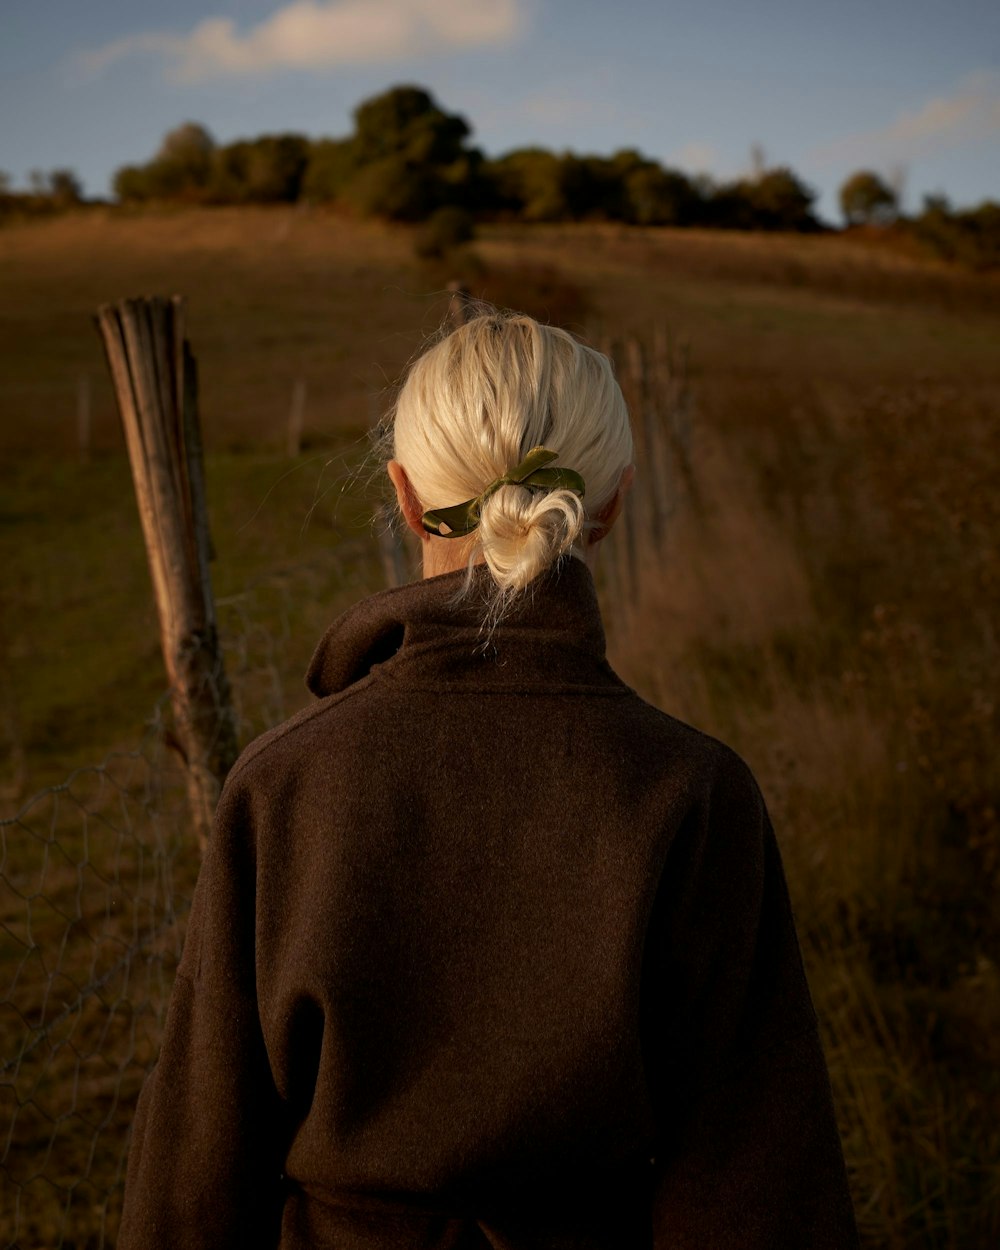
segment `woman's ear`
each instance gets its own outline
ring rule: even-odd
[[[621,512],[625,497],[633,482],[635,471],[635,463],[630,463],[623,469],[615,494],[593,518],[597,525],[589,532],[587,540],[588,545],[598,542],[606,536]]]
[[[424,509],[402,464],[395,460],[390,460],[387,465],[387,471],[395,489],[400,509],[409,528],[423,541],[431,536],[424,528],[421,521]]]

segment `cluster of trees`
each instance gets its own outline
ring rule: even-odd
[[[312,140],[298,134],[268,135],[218,146],[204,127],[190,122],[169,133],[151,162],[120,168],[113,185],[121,201],[172,200],[207,203],[233,203],[285,201],[342,202],[361,214],[403,221],[424,221],[440,208],[460,208],[475,217],[504,216],[533,222],[602,219],[645,225],[703,225],[749,229],[817,230],[820,226],[812,210],[816,196],[788,167],[762,168],[751,177],[722,184],[667,168],[631,149],[606,157],[559,154],[537,147],[523,148],[491,160],[469,142],[471,130],[463,117],[445,112],[425,89],[402,85],[364,102],[354,112],[354,132],[345,138]]]
[[[0,170],[0,212],[18,209],[30,212],[48,212],[70,208],[82,202],[82,187],[75,173],[71,169],[59,168],[46,173],[35,169],[29,176],[29,189],[21,193],[12,190],[9,176]]]
[[[897,192],[871,170],[862,170],[849,177],[840,189],[840,204],[847,225],[889,225],[897,222],[927,249],[946,259],[977,269],[986,270],[1000,267],[1000,203],[988,200],[973,208],[955,211],[944,195],[925,196],[921,212],[908,219],[901,219]]]
[[[920,242],[943,258],[979,270],[1000,269],[1000,203],[988,200],[973,208],[955,211],[943,195],[925,197],[922,212],[909,223],[914,234]]]
[[[427,224],[420,244],[429,254],[470,237],[475,219],[506,218],[534,222],[605,220],[642,225],[695,225],[735,229],[814,231],[821,228],[813,210],[816,194],[785,166],[768,168],[759,153],[753,174],[728,183],[685,174],[625,148],[608,157],[553,152],[539,147],[521,148],[491,160],[470,143],[471,130],[465,119],[442,109],[429,92],[417,86],[398,86],[361,103],[354,111],[354,131],[346,137],[314,140],[299,134],[264,135],[219,146],[205,127],[190,121],[169,132],[151,161],[119,168],[114,178],[114,194],[123,203],[154,201],[224,204],[289,202],[342,203],[360,215]],[[943,257],[978,268],[1000,268],[1000,205],[988,200],[977,208],[954,211],[943,196],[926,198],[921,214],[903,219],[897,191],[872,170],[859,170],[840,187],[840,206],[847,225],[892,225]],[[29,191],[14,193],[0,172],[0,211],[48,212],[81,202],[81,187],[71,169],[31,174]]]
[[[860,170],[850,176],[840,187],[839,200],[842,213],[848,225],[880,224],[886,225],[898,219],[900,208],[898,192],[872,170]]]

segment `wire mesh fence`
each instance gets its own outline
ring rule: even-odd
[[[139,1088],[156,1055],[162,1021],[198,863],[188,836],[185,781],[166,749],[161,704],[142,743],[136,750],[111,754],[100,764],[76,770],[63,784],[41,792],[0,823],[0,1030],[4,1041],[0,1069],[0,1191],[4,1245],[25,1247],[105,1245],[113,1240],[122,1186],[129,1125]]]

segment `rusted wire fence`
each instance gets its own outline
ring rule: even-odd
[[[0,815],[0,1247],[99,1249],[114,1246],[120,1212],[130,1127],[139,1090],[155,1059],[200,858],[192,826],[189,779],[176,746],[176,708],[166,693],[155,708],[137,747],[113,753]],[[690,403],[682,357],[662,335],[648,345],[608,343],[634,416],[640,473],[622,521],[608,540],[604,589],[622,605],[638,600],[646,571],[666,557],[669,522],[690,471]],[[288,646],[295,628],[288,606],[303,598],[319,603],[373,589],[371,566],[359,571],[357,550],[350,548],[310,564],[291,566],[216,604],[236,728],[243,742],[290,714],[306,699],[297,675],[288,672]],[[391,545],[402,541],[385,509],[377,510],[368,560],[390,584],[413,572],[412,552],[391,560]]]

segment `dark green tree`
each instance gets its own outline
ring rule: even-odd
[[[80,203],[82,199],[82,186],[77,176],[73,170],[66,168],[51,170],[48,178],[49,186],[48,196],[59,206],[66,207]]]
[[[954,211],[945,195],[932,195],[924,197],[923,210],[911,223],[911,228],[918,239],[940,257],[980,271],[1000,269],[1000,203],[988,199],[976,207]]]
[[[896,192],[872,170],[859,170],[844,181],[839,190],[840,208],[848,225],[874,224],[885,224],[894,220],[898,215],[899,207]]]
[[[112,189],[116,199],[123,203],[137,203],[150,199],[152,195],[150,178],[147,166],[125,165],[116,170],[112,179]]]
[[[186,122],[166,134],[156,155],[148,168],[154,198],[167,198],[175,195],[186,198],[199,198],[199,194],[207,185],[211,178],[215,145],[214,139],[205,127],[196,122]]]
[[[462,117],[444,112],[427,90],[413,86],[399,86],[361,103],[355,111],[355,133],[352,139],[352,158],[356,171],[343,187],[342,197],[362,213],[400,220],[420,220],[443,205],[473,206],[482,201],[481,154],[465,145],[471,129]]]
[[[215,150],[212,171],[208,186],[208,197],[218,202],[293,202],[299,198],[310,153],[310,143],[303,135],[285,134],[238,141]]]
[[[355,129],[354,141],[356,162],[359,167],[376,163],[388,157],[397,156],[415,164],[443,166],[459,159],[465,151],[465,141],[471,132],[467,122],[461,116],[445,113],[425,88],[404,85],[395,87],[360,104],[354,111]]]
[[[730,229],[808,231],[819,230],[819,223],[811,210],[817,194],[808,187],[787,167],[775,167],[754,176],[716,187],[706,203],[706,219],[708,224]]]
[[[574,220],[598,219],[605,220],[620,217],[621,195],[620,181],[612,161],[605,157],[587,155],[579,156],[567,151],[559,158],[558,178],[569,215]]]
[[[401,221],[421,221],[442,204],[440,179],[433,167],[410,162],[398,154],[366,165],[355,174],[343,190],[342,198],[362,216],[376,216]]]
[[[82,187],[75,173],[69,169],[56,169],[47,173],[39,169],[33,169],[28,177],[30,195],[41,200],[48,200],[63,206],[79,202],[82,194]]]
[[[692,224],[697,218],[700,198],[694,187],[684,174],[664,168],[652,162],[647,162],[628,171],[623,180],[625,211],[625,220],[640,225],[668,225],[679,226]]]
[[[308,162],[302,185],[302,197],[314,203],[330,202],[340,196],[357,170],[354,141],[350,139],[324,139],[316,141],[311,145]]]
[[[572,215],[564,184],[560,158],[546,149],[534,147],[514,150],[497,159],[487,163],[487,173],[493,187],[496,206],[507,210],[528,221],[554,221],[567,219]]]
[[[753,209],[756,226],[766,230],[788,230],[805,231],[817,229],[818,223],[811,209],[817,194],[808,187],[787,166],[767,170],[755,181],[749,184],[747,194]]]
[[[113,186],[116,196],[124,202],[177,199],[200,200],[206,198],[214,167],[215,143],[208,131],[198,123],[187,122],[167,133],[153,159],[145,165],[122,166],[114,175]]]

